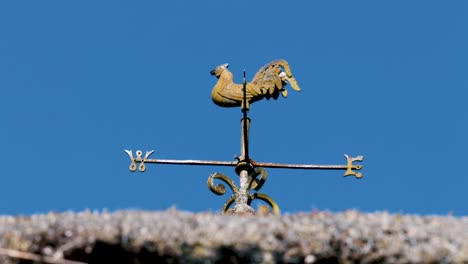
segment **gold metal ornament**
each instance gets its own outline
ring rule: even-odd
[[[345,153],[346,165],[289,164],[253,161],[249,155],[249,128],[251,120],[248,116],[250,104],[262,99],[277,99],[279,94],[286,98],[287,94],[285,84],[290,84],[294,90],[301,91],[289,68],[289,64],[284,60],[277,60],[266,65],[259,70],[251,82],[246,83],[244,70],[243,85],[233,83],[232,73],[227,70],[228,64],[222,64],[210,73],[219,79],[212,92],[212,98],[215,104],[222,107],[233,107],[240,106],[243,114],[241,121],[241,145],[240,156],[236,156],[234,161],[194,160],[150,159],[155,150],[146,151],[144,158],[142,150],[137,150],[134,158],[132,150],[125,150],[131,162],[129,169],[133,172],[137,170],[144,172],[148,163],[209,166],[233,166],[239,177],[239,186],[227,176],[220,173],[213,173],[208,178],[207,184],[210,190],[217,195],[225,195],[228,186],[232,193],[223,206],[222,213],[238,215],[255,214],[255,210],[250,206],[255,199],[265,202],[269,207],[263,206],[259,208],[261,214],[269,213],[280,214],[279,206],[272,198],[265,194],[258,192],[266,181],[267,177],[266,168],[303,169],[334,170],[345,170],[344,177],[353,176],[357,179],[362,179],[362,173],[355,171],[362,170],[362,165],[353,164],[364,160],[362,155],[351,157]],[[216,185],[215,181],[222,181]]]
[[[240,106],[244,109],[250,109],[250,104],[263,99],[268,99],[272,98],[276,100],[280,94],[284,97],[287,97],[288,93],[285,87],[288,83],[296,91],[300,92],[300,88],[291,72],[289,65],[286,60],[276,60],[265,65],[257,72],[252,81],[248,83],[238,84],[234,83],[233,74],[228,70],[229,64],[224,64],[220,65],[210,72],[218,79],[218,80],[212,91],[212,99],[215,104],[222,107],[235,107]],[[244,98],[244,91],[245,93],[245,101]]]

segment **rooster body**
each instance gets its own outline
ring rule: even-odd
[[[276,100],[279,96],[280,92],[283,97],[287,97],[287,91],[284,86],[289,83],[295,91],[300,91],[300,88],[297,83],[290,70],[289,64],[284,60],[277,60],[263,66],[256,74],[252,80],[252,81],[246,84],[246,95],[248,103],[252,103],[260,100],[264,98],[268,99],[272,98]],[[224,64],[219,66],[210,73],[217,77],[218,81],[212,91],[212,99],[215,104],[222,107],[236,107],[242,105],[243,95],[243,84],[234,84],[233,75],[228,69],[229,64]]]

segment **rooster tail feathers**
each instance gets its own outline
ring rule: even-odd
[[[299,91],[301,90],[296,80],[293,76],[289,65],[287,61],[282,59],[280,59],[271,62],[265,65],[257,72],[252,81],[252,82],[257,84],[261,83],[265,81],[271,81],[272,75],[278,76],[286,85],[288,82],[295,91]],[[279,88],[284,98],[287,96],[287,92],[284,88],[283,85],[279,85],[275,82],[275,86]]]
[[[294,90],[297,91],[301,91],[301,90],[295,79],[292,74],[291,70],[287,61],[283,60],[277,60],[271,63],[275,63],[275,62],[283,67],[284,70],[285,71],[280,73],[280,76],[283,81],[289,83]]]
[[[280,77],[283,82],[289,83],[294,90],[299,92],[300,91],[301,91],[300,87],[298,86],[297,82],[293,76],[288,77],[287,74],[288,73],[283,72],[281,74],[280,72]]]
[[[300,91],[300,88],[291,72],[289,65],[285,60],[275,60],[263,66],[255,75],[251,82],[247,83],[247,100],[251,103],[264,99],[277,99],[280,95],[283,97],[287,97],[288,93],[285,86],[289,83],[295,91]],[[234,83],[232,73],[227,70],[227,65],[221,65],[213,71],[211,73],[217,77],[218,81],[212,91],[212,100],[218,105],[224,107],[230,107],[241,106],[243,98],[243,85]]]

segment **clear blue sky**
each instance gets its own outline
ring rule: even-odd
[[[210,93],[216,81],[209,73],[215,66],[228,62],[239,83],[244,68],[249,80],[262,65],[275,59],[285,58],[303,91],[298,94],[291,89],[287,99],[258,102],[251,107],[251,156],[254,160],[285,163],[344,164],[343,154],[365,155],[363,179],[343,178],[342,171],[293,171],[268,169],[269,177],[261,191],[276,199],[283,212],[357,209],[368,212],[386,210],[396,213],[468,215],[468,175],[467,171],[468,131],[468,3],[463,1],[306,1],[291,3],[281,1],[9,1],[0,3],[0,166],[0,214],[26,214],[68,210],[103,209],[113,210],[134,208],[161,210],[172,206],[191,211],[220,210],[227,196],[215,196],[206,187],[207,177],[214,172],[223,172],[238,181],[232,168],[150,165],[145,173],[131,173],[124,149],[156,150],[153,158],[230,160],[239,152],[241,110],[219,108],[211,102]]]

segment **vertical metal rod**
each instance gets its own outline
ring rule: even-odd
[[[246,73],[244,69],[243,84],[243,99],[242,110],[243,114],[242,123],[242,136],[241,157],[248,163],[250,163],[249,154],[249,129],[250,121],[248,117],[249,106],[248,105],[246,93],[247,88],[246,87]]]
[[[237,214],[254,214],[255,212],[252,207],[251,207],[247,204],[249,195],[248,185],[249,173],[247,170],[242,170],[239,175],[240,179],[240,182],[238,192],[236,195],[236,205],[234,209]]]
[[[238,172],[240,179],[239,188],[236,194],[236,204],[233,211],[237,214],[254,214],[255,212],[252,207],[247,204],[249,195],[248,183],[251,171],[251,166],[249,155],[249,150],[248,146],[249,138],[249,123],[248,112],[249,108],[247,100],[246,89],[247,91],[246,82],[246,75],[244,69],[243,88],[243,97],[242,108],[243,116],[242,120],[241,147],[241,157],[236,167],[236,171]]]

